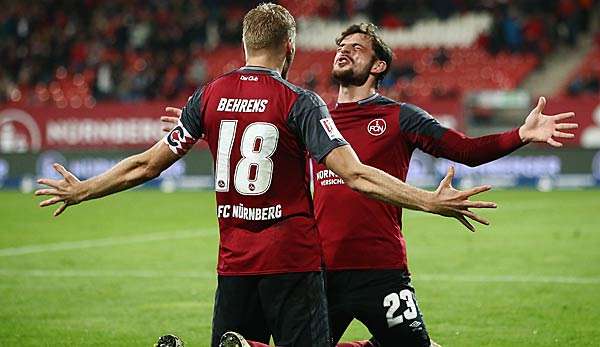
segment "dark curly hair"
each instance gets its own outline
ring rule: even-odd
[[[336,40],[336,45],[339,45],[347,36],[358,33],[368,35],[371,39],[372,47],[375,53],[375,57],[379,60],[386,62],[386,69],[376,77],[378,84],[385,76],[390,69],[393,58],[393,53],[391,49],[378,34],[378,27],[371,23],[361,23],[359,24],[354,24],[345,29]]]

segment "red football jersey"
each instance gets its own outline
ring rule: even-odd
[[[182,155],[201,137],[207,141],[215,162],[215,185],[220,235],[218,273],[222,275],[266,274],[274,273],[316,271],[321,268],[322,258],[306,170],[307,153],[311,154],[316,161],[320,161],[333,149],[346,143],[337,130],[321,98],[314,93],[298,87],[282,79],[276,71],[258,67],[245,67],[218,78],[193,95],[183,110],[179,124],[164,138],[174,152]]]
[[[346,140],[350,143],[363,163],[380,169],[404,181],[406,177],[413,149],[418,148],[437,157],[443,157],[472,166],[494,160],[522,146],[517,129],[504,133],[475,138],[469,138],[460,133],[442,126],[426,112],[416,106],[400,103],[376,94],[359,102],[338,104],[330,111],[337,127]],[[313,163],[315,213],[322,242],[326,268],[330,270],[359,269],[407,269],[406,245],[401,230],[401,209],[389,204],[371,199],[348,188],[341,179],[321,164]]]

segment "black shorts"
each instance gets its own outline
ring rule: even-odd
[[[430,341],[409,277],[404,270],[346,270],[344,271],[331,271],[327,273],[327,286],[331,332],[334,343],[337,343],[352,320],[355,318],[367,326],[377,344],[384,347],[390,346],[399,347],[430,347]]]
[[[218,276],[218,285],[215,298],[212,334],[212,346],[217,347],[222,334],[228,331],[234,331],[243,335],[246,339],[268,344],[271,335],[277,346],[320,347],[329,347],[330,339],[328,322],[327,303],[324,285],[324,276],[322,272],[305,272],[270,275],[242,276]]]

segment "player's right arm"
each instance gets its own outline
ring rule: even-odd
[[[166,169],[180,158],[172,152],[162,140],[145,152],[126,158],[104,173],[86,180],[81,181],[74,175],[59,164],[53,163],[53,167],[64,177],[59,180],[45,178],[39,179],[38,183],[49,187],[37,190],[34,194],[50,196],[50,198],[41,202],[40,207],[50,206],[62,202],[63,204],[54,212],[54,216],[58,216],[69,206],[78,204],[84,201],[99,198],[131,188],[157,177]]]
[[[37,190],[35,195],[51,196],[40,203],[41,208],[63,202],[61,206],[54,212],[54,216],[58,216],[69,206],[78,204],[84,201],[99,198],[134,187],[157,177],[187,152],[202,135],[200,102],[203,90],[199,89],[190,98],[186,106],[179,112],[180,116],[167,136],[145,152],[126,158],[104,173],[81,182],[78,178],[59,164],[53,164],[54,168],[64,177],[60,180],[43,178],[38,180],[38,183],[49,187]]]
[[[456,218],[468,228],[473,231],[474,227],[467,221],[467,217],[483,224],[489,224],[488,221],[470,211],[469,208],[495,208],[495,204],[490,202],[468,201],[469,197],[488,190],[489,186],[478,187],[464,192],[453,189],[451,183],[454,172],[452,168],[436,192],[430,192],[411,186],[392,176],[378,169],[362,164],[352,148],[347,143],[336,128],[323,101],[316,94],[309,92],[301,95],[293,107],[288,121],[290,126],[304,143],[308,151],[318,162],[322,162],[331,170],[341,177],[350,188],[368,196],[400,207],[423,211]]]

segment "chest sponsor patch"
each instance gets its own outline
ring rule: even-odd
[[[335,125],[332,119],[330,118],[325,118],[320,120],[320,122],[323,128],[328,136],[330,140],[340,139],[344,139],[343,138],[341,134]]]
[[[367,129],[368,133],[374,136],[378,136],[382,135],[385,131],[387,127],[385,120],[380,118],[379,118],[371,120],[368,124]]]

